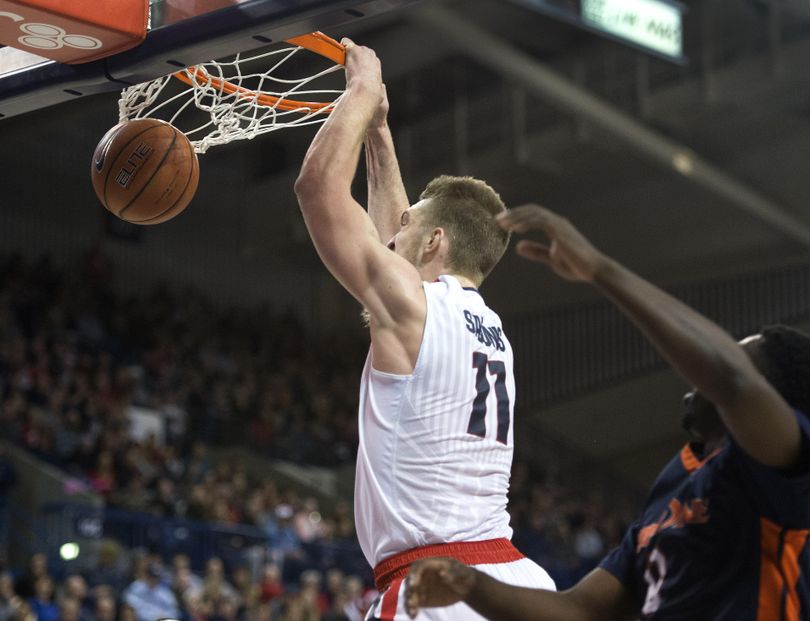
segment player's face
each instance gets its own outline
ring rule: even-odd
[[[420,201],[400,214],[400,230],[389,243],[388,247],[407,260],[418,269],[421,263],[422,247],[424,239],[424,232],[421,220],[423,215],[422,211],[425,201]]]
[[[722,420],[715,406],[695,389],[684,396],[684,408],[682,416],[682,426],[698,440],[706,440],[708,436],[724,429]],[[753,335],[742,340],[738,343],[744,349],[760,372],[767,374],[766,360],[761,348],[762,340],[761,335]]]
[[[684,407],[681,421],[683,428],[697,441],[707,441],[713,438],[718,429],[722,428],[722,420],[714,405],[696,390],[684,394]]]

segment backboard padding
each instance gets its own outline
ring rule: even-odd
[[[0,63],[0,119],[61,103],[90,94],[114,91],[168,74],[181,68],[251,50],[316,30],[323,30],[339,38],[341,26],[376,15],[415,4],[420,0],[266,0],[160,0],[152,3],[152,23],[145,41],[137,47],[106,59],[80,65],[64,65],[51,61],[4,72]]]

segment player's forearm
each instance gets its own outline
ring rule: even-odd
[[[378,231],[382,242],[386,243],[398,232],[400,214],[410,206],[402,179],[391,132],[386,122],[381,125],[370,127],[366,134],[365,145],[368,185],[368,212]]]
[[[476,571],[475,583],[469,594],[465,599],[465,603],[490,621],[606,621],[616,618],[608,609],[597,610],[571,592],[559,592],[513,586],[500,582],[481,572]]]
[[[733,403],[738,396],[740,388],[746,381],[759,376],[751,361],[734,339],[718,326],[689,307],[614,261],[607,258],[604,265],[596,274],[594,284],[610,297],[641,330],[678,373],[700,390],[703,395],[720,408]]]
[[[308,150],[295,185],[295,190],[300,199],[315,195],[330,196],[337,192],[350,193],[359,158],[360,150],[366,130],[375,110],[376,103],[367,91],[368,87],[362,84],[348,85],[345,94],[327,120],[318,132]]]

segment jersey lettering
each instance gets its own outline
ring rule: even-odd
[[[501,327],[488,327],[483,324],[483,318],[470,312],[471,311],[465,310],[464,315],[467,330],[476,336],[477,340],[486,346],[494,347],[499,351],[505,351],[505,345],[502,338],[503,331]]]
[[[642,610],[642,614],[649,615],[655,613],[659,608],[661,604],[661,597],[660,592],[664,582],[666,574],[666,559],[659,549],[655,547],[649,556],[647,566],[644,573],[644,578],[648,585],[645,601]]]
[[[638,533],[636,551],[640,551],[648,545],[653,536],[664,529],[673,528],[682,528],[690,524],[703,524],[709,522],[708,502],[700,497],[682,503],[676,498],[672,498],[669,503],[668,507],[659,520],[642,528]]]

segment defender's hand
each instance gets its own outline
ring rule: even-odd
[[[370,99],[372,98],[376,106],[380,106],[384,96],[384,90],[381,73],[381,64],[375,52],[370,48],[358,45],[348,38],[344,38],[341,42],[346,47],[346,56],[345,65],[347,89],[354,89],[359,88],[367,92]]]
[[[433,558],[415,562],[410,568],[406,584],[405,604],[408,615],[414,619],[421,607],[441,607],[451,605],[464,600],[473,588],[475,581],[475,570],[453,559],[445,558]]]
[[[538,205],[530,204],[512,209],[497,216],[498,224],[506,230],[522,234],[532,230],[540,230],[550,239],[548,244],[525,240],[518,242],[516,252],[527,259],[547,263],[560,277],[573,281],[593,282],[596,275],[610,260],[594,247],[568,220]]]

